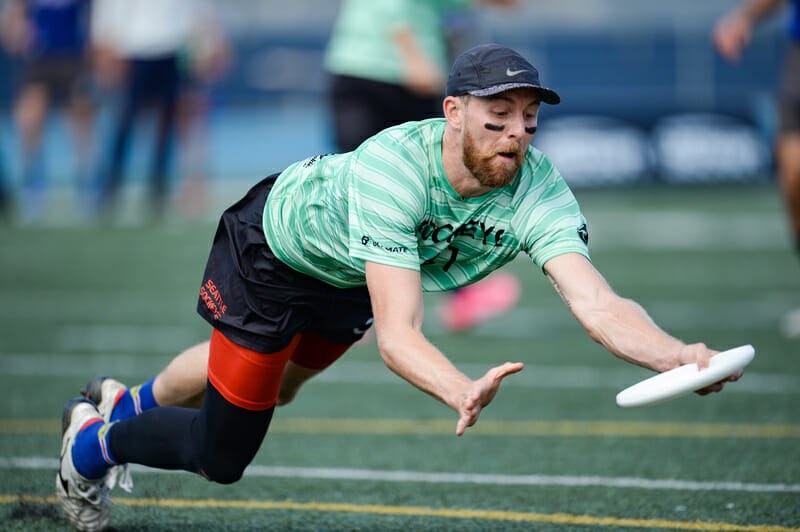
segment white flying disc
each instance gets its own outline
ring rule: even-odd
[[[755,354],[753,345],[744,345],[717,354],[711,357],[708,368],[699,371],[696,363],[686,364],[646,379],[625,389],[617,394],[616,399],[617,405],[624,408],[642,407],[657,404],[696,391],[728,377],[751,362]]]

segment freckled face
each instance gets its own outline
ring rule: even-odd
[[[514,89],[489,97],[470,97],[466,99],[466,116],[463,135],[463,163],[483,187],[500,188],[510,183],[518,173],[524,161],[524,156],[536,130],[539,105],[538,95],[531,89]]]

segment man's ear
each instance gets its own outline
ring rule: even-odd
[[[447,96],[443,102],[444,115],[447,121],[448,125],[459,131],[463,124],[465,109],[465,100],[462,98],[451,96]]]

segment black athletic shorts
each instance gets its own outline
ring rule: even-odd
[[[91,89],[90,74],[85,60],[80,57],[56,57],[35,59],[25,64],[23,78],[23,85],[43,85],[50,96],[57,101],[77,100],[83,98],[88,100],[91,96]]]
[[[259,182],[239,201],[223,213],[215,236],[203,279],[198,304],[198,313],[214,327],[235,343],[262,353],[270,353],[285,349],[297,333],[312,332],[325,339],[341,345],[349,345],[361,338],[372,323],[372,311],[367,287],[341,289],[294,270],[276,258],[266,242],[262,226],[262,216],[266,199],[279,174],[274,174]]]
[[[788,54],[785,60],[780,87],[779,102],[780,132],[800,132],[800,43],[793,42],[788,50]]]

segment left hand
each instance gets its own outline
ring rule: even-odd
[[[708,348],[704,343],[694,344],[684,345],[679,352],[678,361],[680,365],[695,363],[701,371],[709,366],[710,358],[719,352]],[[741,369],[731,375],[695,392],[700,395],[705,395],[722,391],[725,382],[735,382],[742,376],[743,370]]]

